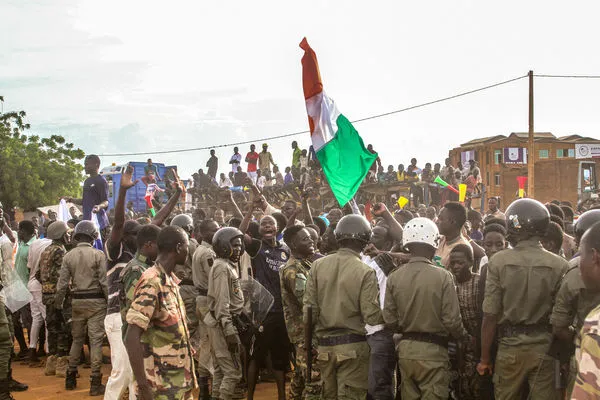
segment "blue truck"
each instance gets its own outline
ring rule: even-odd
[[[138,180],[135,186],[127,191],[126,204],[130,201],[133,203],[133,208],[135,212],[145,212],[147,208],[144,198],[146,191],[146,186],[140,179],[145,176],[144,167],[148,164],[145,162],[140,162],[132,161],[118,166],[114,163],[110,166],[104,168],[100,171],[100,175],[104,176],[108,183],[109,189],[109,209],[114,208],[118,196],[118,192],[120,185],[121,177],[127,166],[130,165],[134,168],[133,181]],[[164,177],[168,169],[172,168],[177,170],[177,166],[166,166],[162,163],[154,163],[158,170],[158,174],[163,180],[156,182],[160,188],[165,189]],[[161,197],[166,198],[166,196]]]

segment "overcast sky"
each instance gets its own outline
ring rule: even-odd
[[[526,74],[529,69],[545,74],[600,74],[598,1],[368,1],[188,1],[41,1],[3,0],[0,4],[0,94],[5,97],[4,111],[26,109],[32,133],[43,135],[61,134],[88,153],[100,154],[153,151],[207,146],[263,138],[307,129],[307,122],[301,83],[300,41],[305,35],[318,56],[325,90],[337,103],[340,111],[352,120],[417,104]],[[420,164],[442,162],[450,149],[474,138],[527,130],[527,80],[521,80],[492,90],[355,125],[366,143],[372,143],[386,165],[404,163],[417,156]],[[558,136],[572,134],[600,137],[600,80],[536,79],[536,131],[549,131]],[[178,165],[183,178],[205,165],[210,152],[206,151],[150,156],[157,162]],[[276,162],[282,167],[291,165],[291,138],[269,141]],[[133,157],[102,157],[103,166],[130,161],[145,161],[148,155]],[[217,149],[221,171],[226,171],[231,148]],[[309,135],[295,137],[304,149],[309,146]],[[249,145],[242,145],[244,155]]]

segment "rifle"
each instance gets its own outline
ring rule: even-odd
[[[307,372],[305,380],[307,384],[311,384],[312,366],[312,315],[312,306],[307,306],[306,310],[307,314],[306,322],[304,327],[305,337],[306,359],[306,366]]]

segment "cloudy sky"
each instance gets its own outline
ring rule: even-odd
[[[307,129],[307,124],[301,85],[300,41],[305,35],[318,55],[326,91],[351,120],[410,106],[526,74],[529,69],[541,74],[600,74],[598,1],[440,1],[211,1],[35,1],[5,0],[0,3],[0,93],[5,99],[4,110],[26,110],[34,134],[61,134],[88,153],[107,154],[129,152],[147,152],[218,145],[258,139]],[[449,149],[473,138],[527,130],[527,80],[522,80],[466,97],[355,125],[366,143],[372,143],[386,165],[407,162],[413,155],[423,162],[442,162]],[[536,130],[600,137],[600,80],[536,79]],[[155,161],[178,165],[184,178],[205,164],[209,150],[152,157]],[[269,141],[276,162],[284,167],[291,163],[291,138]],[[103,156],[103,164],[144,161],[147,155],[131,157]],[[217,149],[221,162],[221,171],[225,171],[232,148]],[[302,147],[309,147],[309,136],[305,134],[296,137]]]

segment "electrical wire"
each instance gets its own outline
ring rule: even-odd
[[[171,150],[164,150],[143,152],[123,153],[100,154],[99,156],[104,157],[135,156],[141,155],[162,154],[179,153],[212,149],[236,146],[253,143],[274,140],[309,133],[309,129],[295,132],[279,135],[264,138],[260,138],[232,143],[183,149]],[[528,77],[528,74],[514,78],[499,82],[475,89],[463,92],[450,96],[423,103],[400,109],[370,116],[363,118],[351,121],[351,123],[358,123],[388,116],[407,111],[423,107],[450,100],[514,82]]]
[[[567,78],[586,79],[600,79],[600,75],[559,75],[539,74],[534,74],[534,77],[549,78]]]

